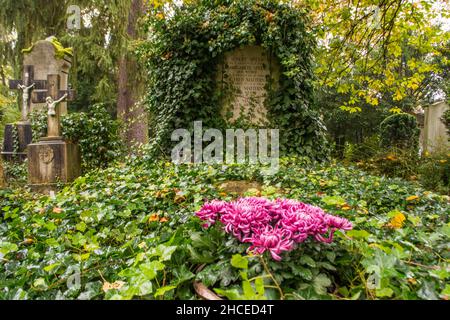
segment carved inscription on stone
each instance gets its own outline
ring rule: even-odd
[[[278,69],[276,64],[264,48],[257,46],[247,46],[225,54],[223,62],[219,67],[219,79],[223,96],[221,112],[230,122],[234,122],[241,117],[255,124],[264,124],[267,120],[267,111],[265,104],[270,86],[276,85]]]

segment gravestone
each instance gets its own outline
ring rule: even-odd
[[[45,107],[45,100],[48,90],[47,75],[52,74],[60,75],[59,90],[62,95],[67,93],[69,102],[74,99],[74,91],[68,89],[68,75],[71,64],[71,56],[57,48],[57,43],[51,38],[36,42],[30,49],[24,50],[23,71],[22,80],[9,80],[9,86],[11,90],[18,90],[21,94],[21,121],[13,124],[6,124],[2,152],[2,157],[6,160],[24,160],[27,154],[26,147],[32,142],[32,129],[28,117],[29,112],[35,110],[39,110]],[[67,102],[62,102],[60,108],[61,114],[67,114]]]
[[[444,101],[440,101],[432,104],[426,107],[424,117],[423,141],[424,151],[430,152],[430,153],[442,151],[446,151],[449,149],[450,145],[449,137],[447,133],[447,128],[441,120],[444,113],[449,107]]]
[[[266,50],[259,46],[246,46],[227,53],[226,53],[218,67],[218,74],[217,81],[222,98],[221,105],[221,112],[223,117],[231,123],[236,122],[239,118],[244,119],[255,125],[263,125],[267,123],[267,114],[266,101],[268,97],[269,90],[274,90],[277,88],[279,79],[279,65],[277,60]]]
[[[29,185],[34,191],[45,192],[55,190],[58,183],[65,183],[70,182],[77,178],[81,173],[81,160],[79,146],[69,141],[65,141],[61,135],[60,117],[61,115],[60,106],[68,95],[66,91],[60,91],[60,75],[56,74],[54,75],[48,75],[48,96],[46,99],[48,125],[47,137],[42,138],[39,142],[28,145],[28,179]]]
[[[24,52],[24,66],[33,66],[34,70],[34,79],[47,81],[47,76],[51,74],[55,74],[60,76],[59,91],[68,91],[68,77],[71,65],[72,65],[72,57],[68,54],[61,53],[57,48],[51,38],[44,40],[38,41],[29,49]],[[44,94],[45,96],[47,87],[41,87],[33,90],[30,105],[30,111],[37,110],[41,110],[46,107]],[[67,102],[63,101],[60,105],[61,116],[67,113]]]

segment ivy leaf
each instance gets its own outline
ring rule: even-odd
[[[428,281],[425,281],[424,283],[417,293],[419,297],[425,300],[438,300],[438,297],[434,289],[434,284]]]
[[[164,269],[165,265],[159,261],[152,261],[150,262],[139,265],[139,268],[143,273],[147,279],[147,280],[151,280],[155,278],[157,274],[157,272]]]
[[[231,265],[236,268],[244,269],[248,269],[248,261],[246,258],[239,254],[235,254],[234,256],[233,254],[231,261]]]
[[[178,287],[175,285],[171,285],[167,286],[161,287],[157,289],[154,295],[154,297],[164,296],[164,294]]]
[[[376,296],[379,297],[391,297],[393,295],[394,291],[390,288],[385,287],[387,288],[376,289]]]
[[[171,259],[172,255],[175,251],[177,248],[177,246],[173,246],[159,245],[154,251],[152,254],[153,255],[159,256],[161,261],[167,261]]]
[[[219,289],[215,288],[214,291],[218,294],[226,297],[230,300],[246,300],[245,297],[241,295],[239,291],[236,289],[228,289],[230,290]]]

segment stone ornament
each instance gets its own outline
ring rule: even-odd
[[[39,151],[39,156],[40,160],[46,164],[48,164],[52,162],[54,158],[54,153],[52,147],[51,149],[48,145],[44,145]]]

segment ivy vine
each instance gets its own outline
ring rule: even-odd
[[[328,154],[328,146],[326,138],[326,129],[321,119],[320,113],[314,103],[313,73],[312,69],[315,40],[307,30],[308,22],[307,13],[288,4],[272,0],[243,0],[237,1],[225,0],[211,1],[201,0],[174,7],[168,12],[162,7],[155,8],[147,16],[146,25],[149,35],[148,39],[138,46],[137,53],[146,67],[149,81],[147,103],[154,125],[151,152],[168,151],[171,145],[170,134],[175,128],[191,128],[194,121],[203,120],[203,126],[224,129],[231,126],[221,117],[220,106],[220,94],[216,80],[220,60],[226,52],[249,45],[259,45],[275,56],[281,68],[279,85],[269,92],[266,104],[271,128],[280,129],[280,147],[282,154],[297,154],[316,159],[325,159]]]

